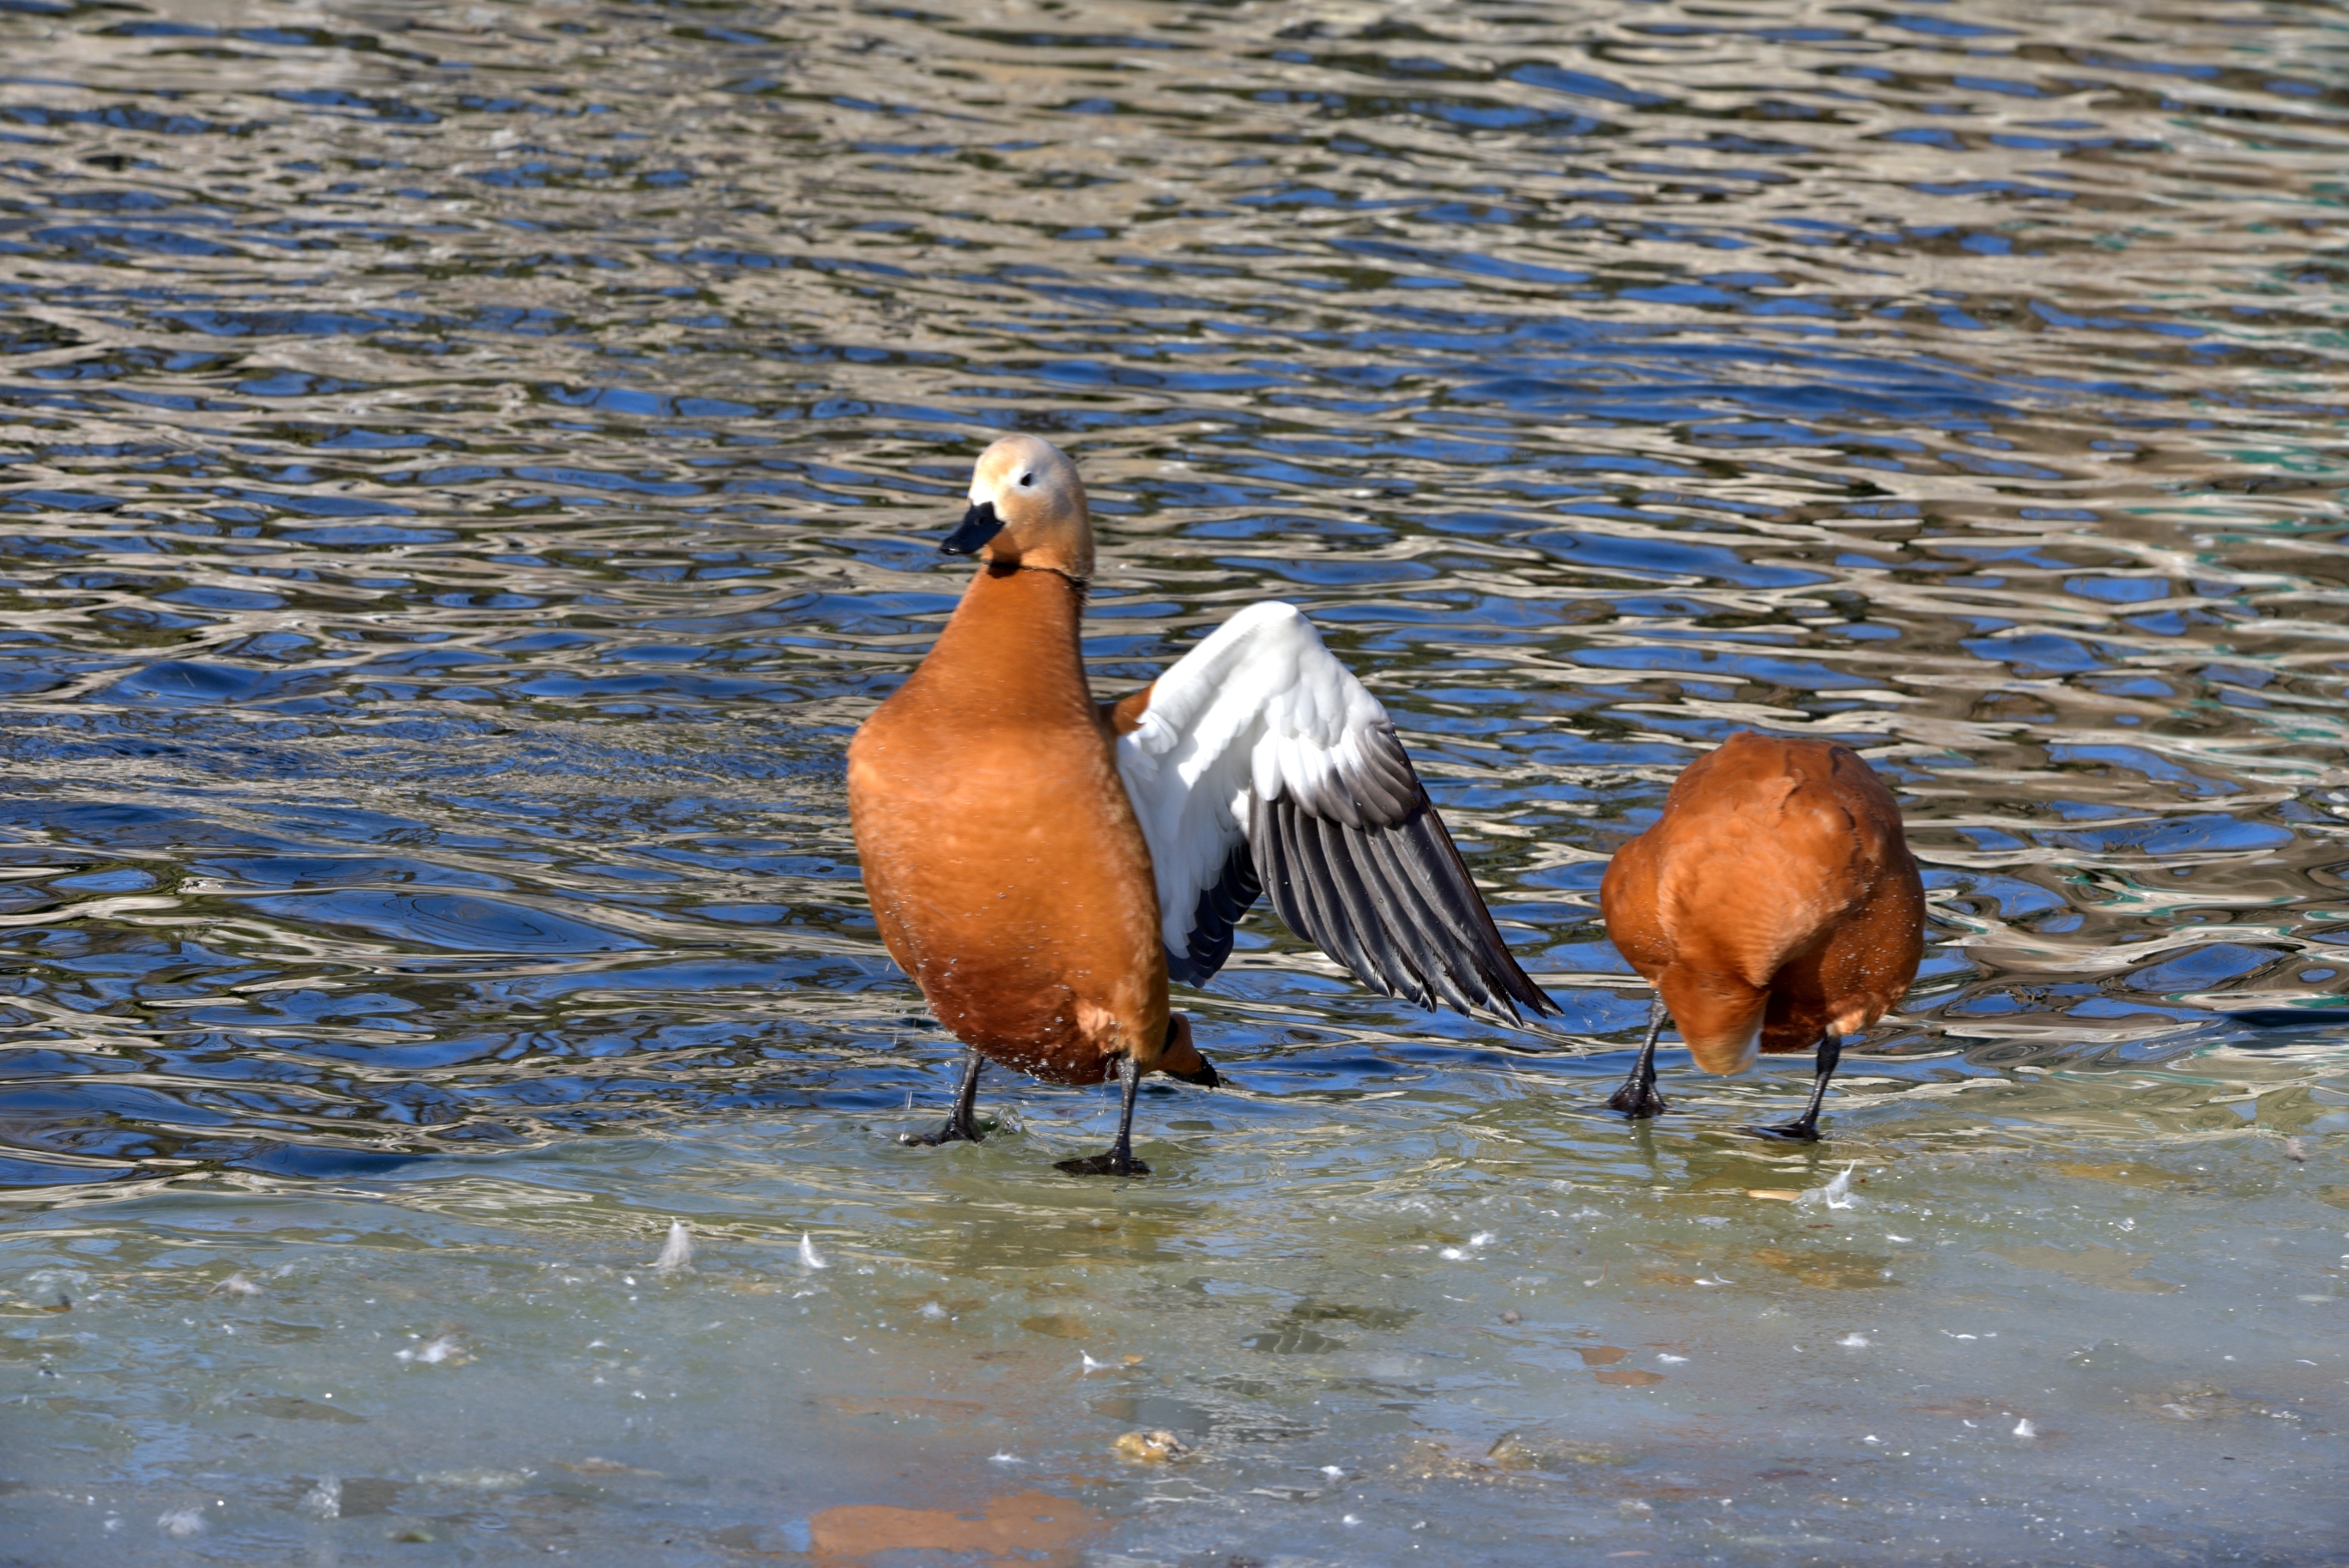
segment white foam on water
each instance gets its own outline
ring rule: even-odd
[[[480,1468],[418,1473],[416,1480],[418,1484],[458,1490],[503,1492],[520,1490],[536,1479],[538,1472],[533,1469],[514,1469]]]

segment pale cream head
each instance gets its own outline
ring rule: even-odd
[[[1093,542],[1084,487],[1072,461],[1054,445],[1035,436],[1010,435],[995,441],[978,458],[968,494],[974,514],[988,508],[1001,525],[976,552],[988,563],[1054,570],[1081,582],[1090,579],[1093,566]]]

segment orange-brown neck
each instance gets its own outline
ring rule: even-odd
[[[978,571],[919,674],[924,683],[936,686],[935,696],[979,705],[1000,719],[1019,711],[1058,712],[1072,704],[1092,711],[1081,650],[1081,591],[1058,571],[987,566]]]
[[[1004,528],[979,551],[982,563],[1000,568],[1017,568],[1057,573],[1081,584],[1089,580],[1094,568],[1094,551],[1090,527],[1080,507],[1072,515],[1050,514]]]

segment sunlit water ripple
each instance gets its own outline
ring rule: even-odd
[[[1350,1502],[1366,1532],[1332,1560],[1527,1560],[1565,1542],[1773,1562],[2301,1560],[2349,1526],[2308,1435],[2342,1418],[2349,551],[2342,509],[2348,79],[2338,15],[2279,0],[2189,6],[1013,3],[957,7],[0,0],[0,1175],[17,1222],[0,1377],[28,1400],[71,1356],[115,1357],[116,1405],[70,1399],[40,1418],[76,1459],[0,1454],[1,1508],[112,1487],[138,1511],[119,1560],[181,1551],[150,1519],[217,1456],[121,1458],[73,1423],[129,1418],[202,1430],[162,1393],[186,1347],[72,1346],[111,1297],[125,1324],[275,1254],[227,1227],[278,1227],[284,1266],[358,1324],[412,1233],[450,1254],[556,1247],[614,1279],[674,1212],[732,1242],[738,1280],[794,1280],[792,1246],[812,1224],[947,1279],[1100,1273],[1133,1316],[1163,1317],[1202,1259],[1252,1256],[1272,1272],[1185,1323],[1206,1403],[1155,1392],[1096,1419],[1175,1421],[1275,1470],[1309,1429],[1409,1495]],[[944,1155],[886,1141],[948,1092],[952,1047],[881,951],[856,881],[840,762],[846,736],[935,635],[961,583],[934,544],[992,433],[1049,434],[1078,456],[1103,531],[1087,652],[1098,687],[1147,679],[1234,607],[1278,595],[1303,605],[1389,707],[1526,965],[1589,1045],[1572,1057],[1366,995],[1260,913],[1209,992],[1184,999],[1233,1089],[1144,1101],[1149,1191],[1071,1191],[1048,1161],[1100,1142],[1105,1105],[997,1074],[986,1093],[1012,1136]],[[1588,1517],[1479,1458],[1483,1405],[1440,1380],[1354,1367],[1353,1418],[1303,1359],[1393,1324],[1266,1261],[1332,1248],[1371,1293],[1396,1241],[1475,1202],[1516,1202],[1517,1290],[1632,1302],[1674,1191],[1814,1187],[1850,1157],[1982,1229],[1909,1279],[2075,1323],[2089,1342],[2114,1305],[2147,1315],[2145,1378],[2195,1377],[2217,1313],[2254,1300],[2330,1413],[2307,1413],[2261,1473],[2266,1495],[2048,1523],[2106,1459],[2035,1457],[1998,1483],[2029,1506],[1928,1546],[1924,1524],[1776,1518],[1744,1536],[1692,1501],[1749,1476],[1619,1486]],[[1672,1114],[1635,1135],[1594,1109],[1647,997],[1604,940],[1595,889],[1693,754],[1742,727],[1857,746],[1899,790],[1932,892],[1935,942],[1911,1002],[1847,1059],[1816,1159],[1742,1144],[1733,1129],[1806,1084],[1804,1067],[1697,1082],[1668,1057]],[[1195,1480],[1191,1522],[1116,1526],[1122,1551],[1310,1550],[1342,1501],[1273,1512]],[[1800,1315],[1804,1292],[1893,1269],[1803,1264],[1796,1211],[1748,1202],[1713,1256]],[[2099,1264],[2016,1274],[1969,1249],[2082,1251],[2126,1219],[2179,1227],[2158,1253],[2188,1289],[2162,1303]],[[812,1549],[808,1510],[884,1499],[814,1483],[763,1513],[730,1492],[692,1518],[703,1553]],[[731,1407],[707,1418],[710,1473],[779,1439]],[[1415,1332],[1433,1343],[1487,1322],[1430,1284]],[[564,1547],[650,1562],[641,1515]],[[295,1529],[298,1487],[202,1538]],[[1475,1492],[1475,1526],[1413,1533],[1447,1486]],[[2251,1212],[2284,1240],[2257,1274],[2226,1232]],[[1140,1516],[1147,1477],[1086,1493],[1104,1521]],[[1752,1420],[1778,1384],[1666,1417]],[[1068,1462],[1113,1470],[1098,1430],[1071,1429]],[[23,1515],[44,1542],[78,1541],[71,1511]],[[221,1371],[219,1400],[260,1398],[250,1364]],[[1953,1499],[1982,1486],[1978,1460],[1946,1459]]]

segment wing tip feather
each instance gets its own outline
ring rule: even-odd
[[[1316,944],[1374,989],[1427,1008],[1447,1006],[1461,1013],[1526,1029],[1527,1014],[1541,1019],[1558,1014],[1560,1006],[1516,963],[1423,790],[1415,789],[1415,810],[1400,823],[1360,829],[1313,812],[1306,802],[1286,797],[1258,803],[1251,815],[1249,843],[1276,910],[1297,934]]]

